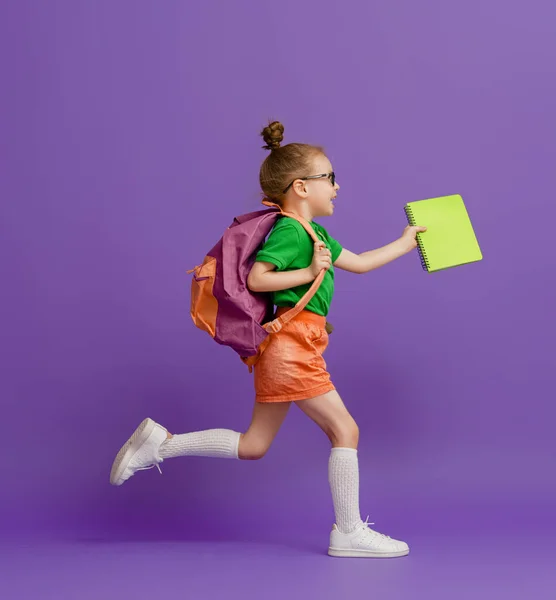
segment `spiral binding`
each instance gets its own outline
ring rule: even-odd
[[[429,272],[430,266],[426,252],[419,236],[417,234],[416,239],[418,246],[417,250],[419,254],[421,263],[423,270]],[[404,209],[408,221],[411,226],[416,226],[416,221],[410,206],[405,206]]]

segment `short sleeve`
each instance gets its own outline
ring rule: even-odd
[[[279,227],[275,227],[268,238],[263,247],[257,254],[255,260],[258,262],[267,262],[273,264],[280,270],[286,269],[295,259],[299,252],[299,247],[300,243],[298,230],[294,224],[281,224],[281,222]]]
[[[342,245],[336,240],[330,236],[326,230],[322,226],[320,228],[327,241],[330,248],[331,252],[332,263],[334,263],[339,257],[343,249]]]

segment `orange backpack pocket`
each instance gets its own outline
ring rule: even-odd
[[[207,332],[211,337],[215,337],[216,331],[216,320],[218,309],[218,303],[213,294],[213,290],[216,273],[216,258],[210,256],[206,256],[202,264],[196,267],[192,270],[193,276],[191,291],[191,316],[196,326],[201,329]]]

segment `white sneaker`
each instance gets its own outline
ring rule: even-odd
[[[328,552],[329,556],[340,557],[354,557],[387,558],[400,557],[409,554],[409,546],[404,542],[396,540],[372,530],[369,526],[375,523],[368,523],[368,516],[365,522],[361,521],[355,530],[347,535],[340,532],[335,523],[330,536],[330,546]]]
[[[163,427],[152,420],[148,418],[142,422],[120,450],[117,455],[113,463],[110,476],[110,483],[117,486],[121,485],[138,471],[148,469],[155,467],[161,472],[159,465],[163,461],[158,452],[161,445],[167,438],[167,430]]]

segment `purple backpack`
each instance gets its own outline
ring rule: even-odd
[[[325,270],[321,271],[308,291],[293,309],[273,320],[274,310],[271,294],[251,292],[247,285],[247,279],[259,250],[279,217],[287,216],[300,222],[315,242],[319,240],[309,223],[296,215],[284,212],[276,205],[264,200],[263,204],[274,208],[259,211],[236,217],[217,244],[209,251],[202,264],[187,272],[193,274],[191,290],[191,316],[196,326],[205,331],[219,344],[231,347],[249,367],[250,372],[268,343],[268,336],[281,330],[283,326],[301,312],[314,295],[325,276]]]

